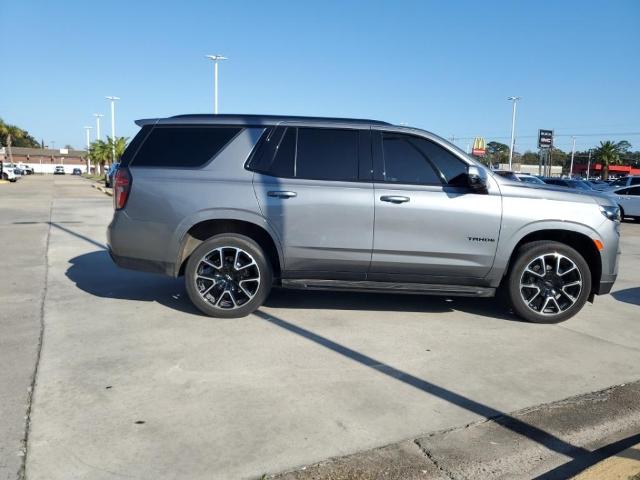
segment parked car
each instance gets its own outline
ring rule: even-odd
[[[620,207],[621,218],[630,217],[637,221],[640,221],[640,185],[618,188],[605,192],[606,195],[610,196],[615,203]]]
[[[116,162],[112,164],[111,165],[105,174],[105,179],[104,179],[106,188],[107,187],[112,187],[113,183],[113,178],[116,171],[120,163]]]
[[[509,180],[516,181],[520,181],[520,180],[516,175],[514,172],[506,170],[493,170],[494,173],[500,176]]]
[[[578,180],[566,178],[554,177],[543,177],[544,184],[562,186],[568,188],[582,190],[590,192],[594,189],[586,182],[582,180]]]
[[[14,173],[14,169],[10,167],[4,166],[3,165],[2,172],[2,180],[13,182],[17,182],[18,176]]]
[[[634,176],[625,176],[614,180],[609,184],[609,188],[611,189],[630,186],[640,185],[640,175],[636,175]]]
[[[80,175],[82,174],[82,170],[79,168],[74,168],[72,172],[72,175]]]
[[[5,170],[10,169],[14,175],[18,178],[19,178],[23,175],[23,171],[14,163],[3,163],[3,170]]]
[[[616,278],[619,235],[619,208],[609,197],[584,194],[577,190],[514,182],[498,176],[446,140],[422,130],[370,120],[241,115],[188,115],[161,119],[139,120],[140,130],[126,150],[114,178],[114,216],[108,228],[109,252],[116,263],[123,267],[162,273],[175,277],[184,275],[187,292],[194,305],[207,315],[230,318],[248,315],[262,305],[273,285],[302,289],[324,289],[489,297],[503,287],[513,309],[522,319],[549,324],[571,318],[595,295],[609,293]]]
[[[64,166],[58,165],[59,166],[55,166],[54,173],[54,175],[64,175],[65,173],[65,171]]]
[[[34,170],[33,167],[31,167],[25,164],[18,164],[18,168],[26,175],[30,175],[34,174]]]
[[[607,182],[599,179],[589,179],[588,182],[594,190],[604,190],[608,189],[611,185]]]
[[[521,181],[527,183],[542,185],[546,185],[544,184],[546,183],[536,176],[528,174],[515,174],[516,178]]]

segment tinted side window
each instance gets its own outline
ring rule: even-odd
[[[169,127],[160,126],[153,129],[130,163],[136,167],[142,167],[198,167],[204,165],[224,147],[241,129],[236,127],[186,127],[181,126]]]
[[[296,128],[287,128],[275,148],[273,160],[268,170],[270,175],[281,177],[293,177],[295,173],[294,167],[295,163],[296,135]]]
[[[442,184],[438,174],[424,152],[419,146],[420,140],[419,138],[406,135],[389,133],[382,133],[382,139],[383,161],[383,180],[387,182],[398,183],[423,184]]]
[[[295,169],[295,178],[343,181],[356,181],[358,177],[358,130],[350,130],[313,128],[299,128]]]
[[[634,177],[636,178],[631,178],[630,186],[631,185],[640,185],[640,177]]]
[[[421,140],[419,144],[423,151],[436,168],[440,171],[446,183],[450,183],[455,179],[460,180],[460,176],[466,176],[467,168],[466,164],[453,154],[436,143],[426,140]],[[518,180],[513,173],[510,178]]]
[[[629,194],[630,189],[628,188],[623,189],[619,190],[615,193],[618,195],[625,195]]]
[[[125,150],[120,160],[121,166],[128,166],[137,151],[152,129],[152,125],[144,125],[129,144]]]

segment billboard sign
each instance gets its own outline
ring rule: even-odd
[[[486,153],[486,142],[484,138],[482,137],[475,137],[473,144],[472,153],[472,155],[480,157],[484,156]]]
[[[547,148],[553,148],[553,130],[546,130],[540,129],[538,139],[538,147],[542,149]]]

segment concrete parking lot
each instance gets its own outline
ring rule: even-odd
[[[0,360],[3,366],[0,383],[9,387],[0,391],[0,479],[14,478],[24,457],[20,456],[26,414],[30,419],[25,471],[28,479],[193,478],[252,478],[466,424],[488,417],[640,379],[640,223],[623,223],[620,274],[612,295],[598,297],[573,319],[558,325],[537,325],[520,322],[494,299],[470,299],[352,293],[273,291],[265,307],[245,319],[223,320],[204,317],[190,305],[181,280],[117,269],[105,250],[105,230],[112,212],[112,200],[79,177],[34,176],[0,188],[0,230],[4,247],[1,267]],[[38,365],[34,398],[29,409],[28,391],[36,361]],[[44,326],[40,358],[37,362],[41,321]]]

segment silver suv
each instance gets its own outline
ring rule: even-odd
[[[619,209],[610,199],[556,187],[509,181],[497,176],[450,143],[426,131],[370,120],[248,115],[187,115],[137,121],[142,128],[126,150],[114,180],[114,216],[108,230],[108,243],[114,262],[123,267],[185,277],[186,289],[193,303],[203,312],[214,317],[242,317],[254,311],[266,300],[272,285],[302,289],[323,289],[490,297],[501,287],[516,313],[529,322],[557,323],[576,314],[596,294],[608,294],[616,278],[619,240]]]

